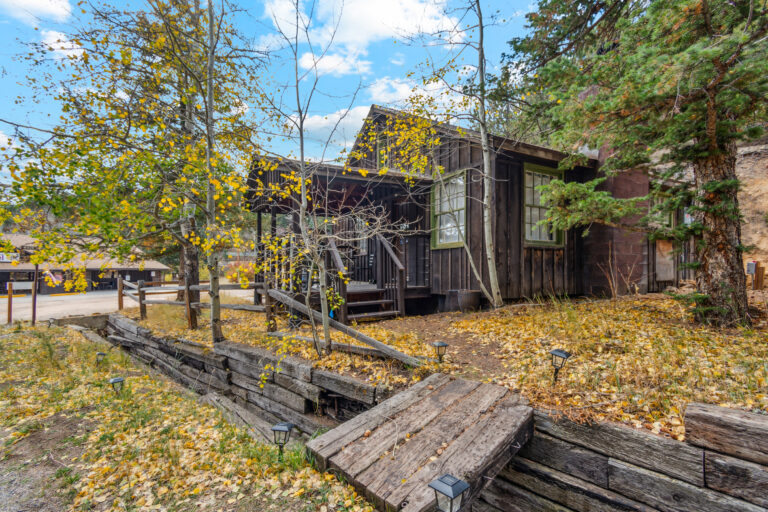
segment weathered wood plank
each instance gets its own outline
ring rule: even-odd
[[[413,367],[420,366],[421,361],[416,358],[407,355],[356,330],[330,318],[329,322],[331,327],[344,333],[361,342],[371,346],[393,358]],[[318,321],[322,321],[322,316],[319,312],[307,309],[305,305],[277,290],[269,290],[268,292],[271,297],[307,315],[312,314]]]
[[[265,306],[261,305],[230,304],[220,304],[220,308],[223,309],[244,311],[259,312],[265,312]],[[210,309],[210,303],[202,303],[196,302],[189,305],[194,308],[203,309]],[[150,301],[145,301],[146,303],[150,303]],[[180,305],[184,305],[183,301]]]
[[[705,476],[707,487],[745,500],[761,506],[768,508],[768,467],[728,456],[705,450]]]
[[[505,479],[517,485],[557,503],[565,505],[578,512],[651,511],[656,510],[644,504],[607,489],[521,457],[517,457],[512,462],[497,478]]]
[[[375,403],[375,386],[350,377],[322,370],[315,369],[312,373],[311,383],[332,392],[337,393],[346,397],[370,405]]]
[[[270,382],[262,382],[234,372],[231,376],[232,384],[253,392],[261,394],[270,399],[280,403],[300,413],[307,413],[310,409],[305,398],[285,389],[280,386]]]
[[[267,370],[262,367],[253,366],[234,359],[228,359],[228,364],[233,374],[238,373],[256,380],[262,380],[262,374],[267,381],[274,381],[274,372],[270,370]]]
[[[367,347],[335,342],[332,345],[332,350],[335,351],[373,357],[383,358],[387,358],[388,356],[382,352],[371,347]],[[309,337],[294,335],[290,333],[276,332],[267,332],[268,336],[280,339],[294,339],[308,343],[313,344],[314,340]],[[325,348],[325,344],[321,339],[321,348]]]
[[[655,507],[664,512],[731,512],[735,511],[746,512],[765,512],[763,508],[735,498],[706,489],[696,487],[692,485],[646,469],[613,459],[609,459],[609,483],[610,489],[636,500]]]
[[[250,346],[225,341],[214,344],[214,352],[221,355],[264,369],[268,366],[294,378],[307,382],[311,382],[311,378],[312,370],[311,365],[303,360],[290,356],[282,357],[262,348]]]
[[[688,443],[734,456],[757,463],[768,465],[768,416],[709,404],[692,403],[686,407],[685,418],[686,439]]]
[[[481,493],[480,498],[474,503],[485,502],[501,512],[572,512],[573,510],[529,491],[497,476]]]
[[[206,391],[214,391],[227,392],[229,389],[229,383],[221,380],[211,374],[184,364],[181,361],[173,359],[165,359],[158,357],[158,351],[150,352],[154,357],[154,362],[166,369],[171,368],[184,375],[194,384],[195,389],[198,389],[197,383],[200,383]],[[152,351],[154,349],[148,349],[148,351]]]
[[[313,384],[296,379],[282,373],[273,374],[274,382],[280,386],[309,400],[314,403],[318,403],[323,389]]]
[[[323,472],[327,467],[327,462],[330,457],[337,453],[345,446],[364,434],[369,429],[369,425],[376,425],[397,414],[433,393],[451,380],[449,376],[442,374],[434,374],[387,400],[376,407],[364,412],[331,431],[310,441],[307,446],[315,459],[315,463]]]
[[[465,480],[471,485],[467,502],[471,501],[509,462],[519,449],[532,435],[532,409],[526,405],[521,405],[517,396],[508,396],[491,411],[449,444],[443,452],[424,466],[407,481],[390,494],[387,500],[388,506],[394,507],[407,501],[407,505],[402,508],[403,512],[424,512],[435,506],[434,492],[426,485],[441,475],[449,473]]]
[[[442,443],[455,438],[508,393],[507,389],[488,384],[482,384],[459,401],[444,409],[437,418],[420,431],[411,436],[405,443],[400,446],[395,454],[379,458],[355,479],[356,485],[365,488],[367,493],[385,499],[391,490],[400,485],[403,479],[408,479],[434,455],[437,449],[442,450]]]
[[[470,512],[503,512],[503,511],[481,500],[476,500],[471,504]]]
[[[519,456],[550,467],[562,472],[590,482],[607,489],[608,483],[608,457],[584,448],[550,436],[541,432],[536,432],[530,441],[521,449]]]
[[[265,422],[272,426],[282,421],[280,418],[269,412],[249,402],[244,398],[236,394],[234,395],[234,401],[237,405],[247,410]],[[272,442],[272,438],[270,438],[270,442]],[[234,385],[232,389],[235,389]],[[271,426],[270,431],[271,433]]]
[[[294,424],[300,430],[310,435],[321,429],[335,426],[337,423],[326,417],[318,417],[311,414],[302,414],[292,409],[261,394],[250,391],[246,391],[248,401],[280,418],[284,421],[288,421]]]
[[[273,443],[271,428],[274,423],[270,423],[247,409],[237,404],[233,401],[217,393],[209,393],[200,398],[202,401],[211,405],[219,409],[228,421],[244,429],[253,438],[264,443]]]
[[[127,318],[119,314],[110,314],[108,318],[108,323],[113,325],[116,329],[125,331],[133,334],[137,334],[138,324]]]
[[[556,421],[544,412],[535,411],[535,425],[537,430],[566,441],[614,458],[667,474],[698,486],[704,486],[703,467],[703,450],[684,443],[620,425],[608,423],[589,424],[580,424],[565,420]]]
[[[480,385],[480,383],[461,379],[455,379],[439,390],[399,414],[392,420],[371,428],[372,433],[367,437],[362,437],[346,447],[340,453],[330,458],[330,464],[339,469],[349,478],[355,478],[374,462],[388,449],[405,439],[406,434],[419,431],[442,412],[446,408],[452,404],[459,401]]]

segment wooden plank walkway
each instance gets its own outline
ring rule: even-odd
[[[339,472],[381,510],[390,511],[419,512],[430,510],[435,506],[434,493],[427,485],[447,472],[470,483],[471,500],[511,459],[532,434],[532,410],[523,398],[503,387],[460,379],[442,374],[435,374],[306,444],[319,469]]]

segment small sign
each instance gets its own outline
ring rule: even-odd
[[[750,261],[752,262],[747,262],[747,266],[746,273],[748,275],[755,275],[756,273],[756,268],[757,262],[755,261]]]
[[[6,263],[10,262],[19,261],[19,253],[0,253],[0,262],[6,262]]]

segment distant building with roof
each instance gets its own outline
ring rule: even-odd
[[[86,291],[116,289],[118,277],[129,281],[160,281],[171,269],[162,263],[154,260],[122,261],[115,259],[92,257],[83,253],[73,260],[78,262],[76,266],[85,268],[85,277],[87,281]],[[14,247],[15,253],[0,253],[0,291],[7,294],[7,283],[12,280],[14,292],[23,291],[31,292],[33,285],[36,265],[30,262],[30,257],[37,252],[37,241],[27,234],[15,233],[0,233],[0,236]],[[58,263],[39,263],[38,268],[39,274],[37,291],[41,294],[48,294],[65,292],[64,282],[71,272]]]

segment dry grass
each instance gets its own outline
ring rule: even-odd
[[[504,362],[504,370],[492,376],[488,380],[519,390],[538,407],[556,409],[574,418],[617,421],[642,426],[683,440],[684,434],[682,416],[687,403],[697,401],[757,411],[768,412],[768,334],[764,321],[759,327],[724,330],[693,324],[684,308],[673,300],[664,296],[644,296],[614,301],[583,303],[556,300],[542,307],[525,310],[503,310],[483,315],[481,319],[455,321],[452,328],[483,343],[499,344],[502,348],[499,356]],[[561,373],[557,386],[553,384],[549,350],[561,348],[574,354]]]
[[[266,316],[262,313],[227,310],[222,310],[222,326],[227,340],[268,349],[280,354],[302,357],[312,362],[315,367],[351,375],[374,384],[394,389],[402,388],[426,375],[437,370],[436,364],[428,364],[415,373],[398,361],[336,352],[329,355],[318,355],[311,343],[293,338],[279,339],[266,336]],[[176,306],[155,305],[148,308],[148,319],[141,324],[159,334],[187,339],[211,346],[207,309],[199,319],[199,328],[193,331],[188,329],[184,314],[184,309]],[[375,324],[366,324],[357,327],[360,331],[409,355],[430,357],[433,349],[420,341],[416,333],[409,332],[396,334]],[[340,332],[332,331],[333,342],[363,345]],[[278,318],[278,331],[289,332],[287,316],[281,314]],[[301,328],[290,332],[296,336],[311,337],[311,329],[306,325]],[[138,309],[124,310],[128,316],[138,320]],[[228,298],[227,303],[248,303],[240,298],[239,302]]]
[[[136,365],[121,351],[87,341],[79,334],[68,330],[38,328],[19,332],[0,331],[0,421],[5,430],[0,439],[3,449],[0,464],[17,460],[17,447],[39,445],[35,437],[43,430],[63,424],[55,418],[68,418],[87,426],[88,433],[73,440],[80,447],[79,456],[56,461],[61,467],[56,476],[69,493],[69,506],[75,510],[115,510],[234,511],[238,510],[311,511],[326,509],[352,511],[372,510],[353,490],[330,475],[319,474],[305,462],[302,446],[289,450],[283,462],[279,462],[274,446],[259,443],[225,421],[217,410],[198,401],[195,395],[141,365]],[[107,381],[115,374],[126,377],[126,386],[120,395],[115,395]],[[101,364],[96,363],[96,353],[99,349],[109,354]],[[29,456],[29,448],[25,447],[24,458]]]
[[[496,383],[521,392],[537,407],[557,410],[576,420],[609,420],[640,426],[680,439],[684,438],[683,414],[687,402],[698,401],[751,410],[768,412],[768,332],[764,311],[753,327],[727,330],[693,324],[682,305],[663,295],[649,295],[610,301],[581,301],[553,300],[531,308],[507,307],[497,311],[466,315],[438,315],[359,326],[360,330],[411,355],[431,355],[430,339],[424,339],[423,332],[441,332],[461,340],[466,353],[453,352],[439,370]],[[376,383],[399,387],[439,369],[433,365],[420,369],[417,375],[395,362],[336,353],[319,358],[308,343],[294,340],[280,341],[265,337],[264,314],[225,311],[224,329],[228,339],[310,359],[315,366],[353,375]],[[151,307],[146,327],[206,343],[209,339],[206,327],[194,332],[186,331],[181,308]],[[559,347],[573,353],[555,386],[549,350]],[[334,341],[351,342],[347,337],[334,332]],[[280,319],[279,330],[287,330],[285,319]]]

